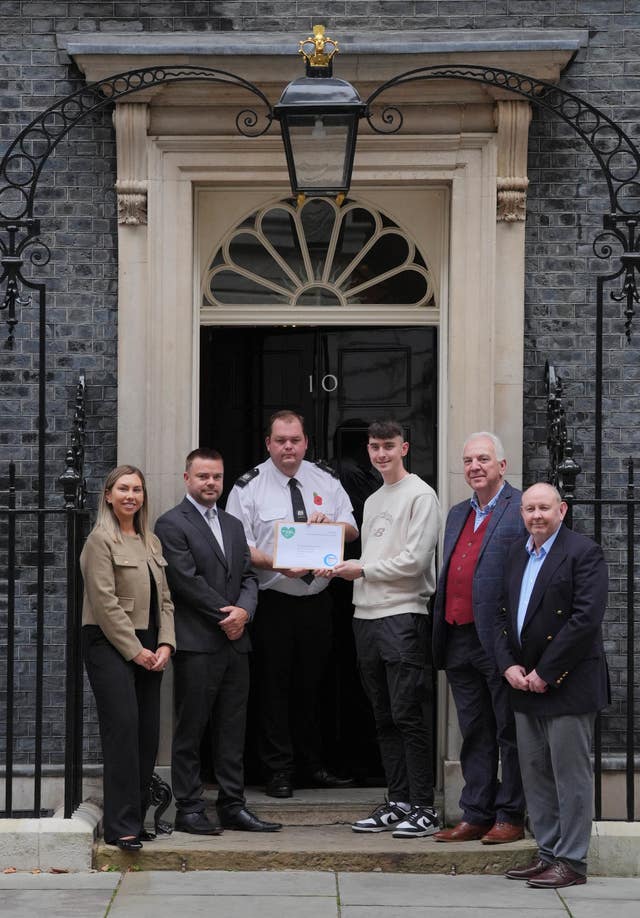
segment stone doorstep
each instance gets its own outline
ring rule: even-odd
[[[248,794],[248,804],[266,818],[280,817],[285,824],[279,833],[249,833],[226,831],[222,836],[200,837],[178,832],[146,844],[139,854],[128,854],[95,839],[102,815],[99,807],[89,801],[82,804],[70,820],[63,819],[61,810],[49,819],[0,819],[0,868],[83,871],[93,868],[127,870],[133,866],[145,870],[226,870],[231,862],[235,870],[321,870],[464,874],[502,874],[509,866],[526,866],[536,850],[531,838],[510,845],[484,846],[479,841],[453,845],[438,843],[431,839],[394,839],[390,833],[362,834],[351,832],[349,825],[354,816],[370,810],[380,799],[376,789],[350,789],[349,796],[362,796],[359,803],[344,798],[345,791],[299,791],[291,800],[274,801],[257,792]],[[590,857],[590,873],[595,876],[640,876],[640,822],[595,822],[593,829]],[[308,797],[315,800],[310,814]],[[306,824],[296,824],[296,818],[303,818]],[[353,814],[344,819],[346,810]]]
[[[92,849],[102,815],[100,808],[93,803],[85,802],[77,808],[71,819],[64,819],[62,810],[57,811],[53,817],[37,819],[0,819],[0,871],[10,867],[20,870],[39,869],[45,871],[55,869],[74,871],[86,871],[92,868]]]
[[[101,841],[94,848],[94,867],[125,870],[133,866],[143,870],[226,870],[232,864],[234,870],[315,870],[319,871],[466,874],[501,874],[510,866],[526,866],[531,861],[536,849],[533,841],[529,839],[509,845],[486,846],[476,842],[454,845],[438,843],[429,838],[415,839],[394,839],[390,832],[371,834],[353,833],[348,825],[286,826],[278,833],[246,833],[227,830],[220,836],[199,837],[179,832],[145,844],[140,853],[128,854]]]

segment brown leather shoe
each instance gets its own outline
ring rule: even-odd
[[[524,829],[522,825],[516,825],[504,822],[496,822],[492,828],[481,838],[481,842],[488,845],[509,843],[524,839]]]
[[[562,888],[574,885],[582,885],[586,883],[587,879],[586,875],[577,873],[567,863],[558,861],[551,865],[543,872],[528,880],[527,884],[529,887],[553,889]]]
[[[487,827],[462,821],[452,828],[441,830],[432,836],[435,841],[442,842],[463,842],[481,839],[487,832]]]
[[[506,871],[504,875],[509,879],[518,880],[527,880],[540,874],[547,870],[552,864],[539,859],[527,868],[513,868]]]

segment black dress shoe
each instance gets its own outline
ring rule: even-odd
[[[274,832],[279,830],[283,827],[280,823],[270,822],[262,820],[245,808],[243,808],[231,814],[225,814],[223,811],[220,816],[222,826],[226,829],[256,832]]]
[[[204,812],[200,811],[192,813],[187,813],[177,812],[175,822],[175,830],[188,833],[202,835],[218,835],[222,834],[222,828],[210,821]]]
[[[152,841],[156,839],[156,833],[151,830],[143,829],[139,834],[138,838],[142,841]]]
[[[267,783],[265,789],[265,793],[270,796],[278,798],[288,798],[293,796],[293,789],[291,779],[288,773],[282,772],[275,772]]]
[[[139,838],[133,837],[135,838],[120,838],[109,844],[114,844],[122,850],[132,852],[141,850],[143,846]]]
[[[312,773],[310,777],[313,786],[324,788],[344,788],[353,786],[354,782],[352,778],[340,778],[324,768],[321,768]]]

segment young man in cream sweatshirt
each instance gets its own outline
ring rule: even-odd
[[[361,680],[373,709],[379,745],[388,787],[388,800],[368,816],[351,825],[355,832],[392,831],[394,838],[430,836],[439,829],[433,794],[431,681],[429,676],[427,603],[435,588],[435,556],[441,517],[439,503],[434,490],[414,474],[408,473],[402,461],[409,448],[400,425],[394,421],[373,422],[368,429],[369,459],[382,476],[384,484],[365,501],[363,518],[361,559],[344,561],[325,574],[354,581],[354,632]]]

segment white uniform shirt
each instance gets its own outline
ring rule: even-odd
[[[242,522],[248,544],[271,556],[274,549],[274,531],[276,522],[293,520],[293,513],[289,477],[280,472],[270,458],[256,467],[260,473],[242,487],[236,484],[230,492],[225,509]],[[313,463],[303,460],[295,476],[304,503],[308,518],[315,512],[320,512],[333,522],[343,522],[357,529],[350,500],[339,480]],[[273,571],[256,569],[260,590],[271,589],[291,595],[306,596],[319,593],[328,586],[329,580],[316,577],[310,585],[298,578],[292,579]]]

